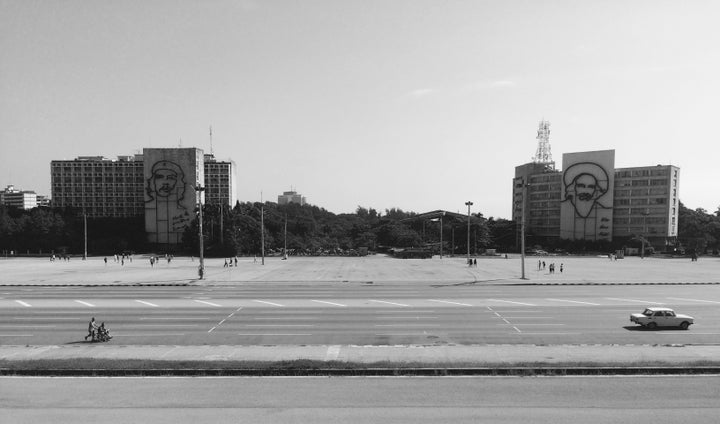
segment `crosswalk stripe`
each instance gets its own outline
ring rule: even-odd
[[[682,298],[668,297],[668,299],[675,300],[687,301],[702,302],[707,303],[720,304],[720,302],[716,301],[707,300],[695,299]]]
[[[75,300],[75,302],[82,304],[89,307],[93,307],[96,306],[90,303],[79,300]]]
[[[154,307],[158,307],[158,305],[148,302],[140,300],[135,300],[136,302],[147,305],[148,306]]]
[[[27,307],[31,307],[31,305],[23,301],[19,300],[15,300],[16,303],[18,303],[23,306]]]
[[[214,303],[206,301],[200,300],[193,300],[196,302],[200,303],[205,304],[216,307],[221,307],[221,305]]]
[[[258,300],[252,300],[255,302],[266,304],[270,305],[275,306],[281,307],[285,305],[266,301]]]
[[[342,307],[346,307],[347,305],[332,302],[326,301],[316,300],[312,300],[310,301],[320,303],[327,304]]]
[[[560,302],[567,302],[581,304],[589,305],[594,306],[600,306],[600,304],[588,302],[577,301],[560,299],[549,298],[545,300]]]
[[[520,302],[504,300],[496,299],[488,299],[488,301],[499,302],[504,302],[509,303],[522,305],[527,306],[538,306],[534,304]]]
[[[627,302],[638,303],[645,304],[649,304],[664,305],[665,303],[649,301],[645,300],[628,299],[618,298],[607,298],[605,299],[611,300]]]
[[[370,302],[374,302],[379,303],[388,304],[396,306],[408,307],[410,305],[404,304],[391,302],[378,300],[369,300]]]
[[[464,306],[473,306],[473,305],[465,303],[456,302],[441,300],[432,299],[428,299],[428,301],[444,303],[449,304]]]

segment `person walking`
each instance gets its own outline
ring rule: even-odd
[[[88,325],[88,335],[86,335],[84,339],[87,340],[88,337],[91,337],[91,341],[95,339],[95,333],[97,326],[95,322],[95,318],[93,317],[92,316],[91,320]]]

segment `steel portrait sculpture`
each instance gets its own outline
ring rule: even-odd
[[[610,189],[610,181],[607,171],[598,164],[591,162],[577,162],[568,167],[563,173],[564,195],[563,204],[564,208],[572,207],[572,227],[564,232],[572,234],[563,234],[564,238],[579,239],[589,239],[593,240],[610,238],[610,225],[612,214],[612,200],[607,195]]]
[[[174,162],[167,160],[160,160],[153,164],[150,175],[146,183],[146,208],[155,210],[154,219],[155,217],[156,238],[155,242],[164,243],[178,243],[182,237],[182,233],[190,221],[190,214],[185,204],[185,198],[186,190],[191,189],[186,182],[185,175],[181,166]]]

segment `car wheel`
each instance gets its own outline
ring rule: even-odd
[[[686,321],[685,321],[680,324],[680,328],[683,330],[687,330],[690,324]]]
[[[647,328],[653,330],[657,328],[657,324],[653,322],[646,324],[646,326]]]

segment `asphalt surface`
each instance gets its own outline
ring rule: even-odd
[[[249,422],[256,423],[369,423],[474,423],[483,422],[582,423],[586,424],[632,422],[715,424],[720,413],[720,376],[673,377],[634,377],[574,378],[540,377],[529,378],[477,377],[407,378],[181,378],[0,378],[0,414],[5,424],[46,422],[61,423],[93,422],[114,423],[139,422],[168,423],[202,422],[225,423]]]
[[[0,261],[3,285],[0,289],[0,359],[9,360],[83,357],[108,358],[231,360],[280,360],[295,359],[334,360],[360,363],[418,361],[442,365],[457,363],[469,364],[556,363],[596,364],[658,363],[677,364],[716,361],[720,339],[720,286],[714,283],[718,261],[691,262],[666,260],[620,262],[597,258],[563,258],[566,273],[552,276],[538,269],[530,280],[491,278],[508,271],[516,260],[492,259],[479,262],[478,268],[464,268],[460,259],[405,261],[383,258],[300,258],[289,261],[268,261],[266,266],[243,260],[237,268],[211,268],[207,281],[173,280],[175,274],[194,268],[197,260],[179,259],[155,269],[136,258],[133,263],[106,265],[96,258],[87,262],[51,263],[41,260]],[[676,329],[645,331],[629,323],[628,315],[654,305],[665,305],[695,317],[697,323],[687,331]],[[115,339],[102,344],[83,341],[89,316],[106,322]],[[580,267],[594,273],[605,268],[603,279],[583,280],[569,274]],[[678,280],[678,269],[691,278]],[[657,273],[666,279],[650,281]],[[146,280],[149,271],[155,279]]]

